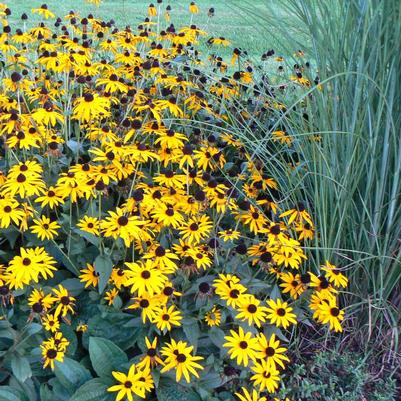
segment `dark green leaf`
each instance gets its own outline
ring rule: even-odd
[[[208,334],[209,334],[209,337],[213,344],[217,346],[218,347],[222,347],[222,345],[225,341],[224,338],[225,334],[224,331],[216,327],[211,327]]]
[[[21,401],[26,399],[21,392],[9,386],[1,386],[0,391],[0,400],[3,401]]]
[[[115,398],[112,394],[107,392],[107,385],[100,379],[96,378],[89,381],[84,384],[74,393],[70,399],[70,401],[106,401],[109,399],[114,400]]]
[[[195,350],[196,350],[200,333],[198,322],[194,319],[192,319],[189,321],[184,322],[183,326],[183,330],[190,344],[194,346]]]
[[[12,355],[11,360],[11,365],[12,371],[14,375],[19,381],[23,382],[29,378],[32,374],[31,368],[28,359],[20,356],[16,353]]]
[[[111,274],[112,270],[113,264],[110,258],[110,257],[103,255],[98,255],[94,262],[94,266],[97,273],[99,273],[99,293],[102,293],[106,286]]]
[[[54,373],[57,378],[64,387],[72,392],[84,383],[92,378],[91,373],[78,362],[72,359],[65,357],[63,362],[56,361]]]
[[[128,359],[127,355],[119,347],[109,340],[103,338],[95,337],[91,337],[89,340],[89,353],[92,365],[99,377],[105,376],[107,377],[111,376],[111,372],[114,370],[119,370],[122,364],[126,363]]]
[[[182,386],[175,382],[170,380],[165,379],[160,381],[159,386],[156,391],[158,401],[201,401],[201,399],[197,393],[193,390]]]

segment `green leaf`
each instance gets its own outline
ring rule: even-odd
[[[23,382],[32,376],[32,373],[30,365],[28,359],[24,357],[22,357],[15,353],[15,354],[12,355],[11,360],[11,368],[14,375],[20,382]]]
[[[200,333],[198,322],[194,319],[192,319],[189,321],[184,322],[183,326],[183,330],[190,344],[194,346],[195,350],[196,350]]]
[[[94,266],[97,273],[99,273],[99,293],[102,293],[106,286],[111,274],[112,270],[113,264],[110,258],[110,257],[103,255],[98,255],[94,262]]]
[[[78,229],[74,229],[74,232],[81,236],[82,237],[90,243],[96,246],[97,247],[99,247],[100,242],[100,238],[92,234]]]
[[[115,397],[111,394],[107,392],[108,385],[106,385],[100,378],[96,378],[89,381],[84,384],[74,393],[70,399],[70,401],[105,401],[109,399],[114,400]]]
[[[95,337],[90,337],[89,342],[89,353],[92,365],[95,371],[98,375],[100,377],[106,376],[107,377],[111,376],[111,372],[114,370],[119,370],[121,367],[121,365],[128,362],[128,358],[126,354],[119,347],[109,340],[103,338]]]
[[[43,383],[40,387],[40,400],[43,401],[54,401],[54,395],[47,384]]]
[[[3,401],[21,401],[26,399],[21,392],[9,386],[1,386],[0,391],[0,400]]]
[[[201,401],[200,396],[193,390],[189,388],[184,387],[171,380],[165,379],[160,381],[159,387],[156,390],[157,397],[158,401]]]
[[[209,337],[213,344],[220,348],[225,341],[224,339],[225,335],[224,331],[216,327],[211,327],[208,333],[209,335]]]
[[[65,357],[63,362],[55,361],[55,369],[54,371],[55,375],[61,384],[67,389],[73,391],[84,383],[92,378],[91,373],[78,362],[72,359]]]

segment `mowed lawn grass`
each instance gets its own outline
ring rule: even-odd
[[[268,27],[262,26],[255,16],[267,13],[266,0],[255,0],[251,2],[240,0],[198,0],[197,4],[200,9],[200,13],[193,16],[193,23],[207,31],[209,35],[222,36],[230,40],[234,47],[240,47],[247,51],[252,58],[257,59],[266,51],[277,46],[273,36],[269,31]],[[22,24],[20,17],[23,12],[29,13],[32,8],[39,7],[44,3],[55,13],[59,16],[64,16],[71,10],[78,12],[82,17],[90,13],[107,21],[113,18],[119,26],[129,25],[134,27],[141,23],[147,14],[147,7],[152,1],[157,6],[157,0],[103,0],[99,7],[81,0],[5,0],[12,11],[10,21]],[[191,18],[188,8],[191,0],[174,0],[169,2],[164,0],[160,7],[163,12],[168,4],[172,7],[171,19],[177,27],[190,24]],[[208,18],[208,10],[212,7],[216,10],[214,18]],[[39,21],[39,17],[30,19],[29,25]],[[168,24],[161,18],[163,28]],[[222,53],[228,54],[228,50]]]

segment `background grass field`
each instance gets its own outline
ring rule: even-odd
[[[265,0],[255,0],[251,2],[239,0],[197,0],[201,12],[193,17],[193,23],[207,30],[208,34],[215,36],[223,36],[230,40],[235,47],[240,47],[248,51],[251,57],[259,58],[263,52],[278,45],[274,37],[274,32],[269,32],[269,27],[255,24],[255,17],[268,13]],[[67,0],[63,1],[55,0],[10,0],[6,2],[12,11],[11,22],[20,22],[20,17],[23,12],[28,12],[31,8],[38,7],[45,2],[53,12],[60,16],[64,16],[71,10],[78,12],[82,16],[92,13],[96,16],[107,20],[114,19],[119,26],[129,25],[134,26],[139,24],[147,13],[147,8],[152,0],[104,0],[99,7],[81,0]],[[169,2],[164,0],[161,6],[162,13],[168,4],[172,6],[171,19],[177,26],[185,25],[190,23],[190,15],[188,11],[190,0],[175,0]],[[208,18],[208,11],[211,6],[216,10],[214,18]],[[39,21],[39,16],[36,21],[31,19],[30,24]],[[162,17],[162,25],[166,23]]]

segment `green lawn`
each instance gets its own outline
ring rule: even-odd
[[[212,36],[223,36],[231,40],[234,46],[246,49],[252,57],[259,58],[262,53],[270,48],[275,47],[275,42],[267,27],[262,27],[251,13],[245,11],[244,8],[249,8],[255,15],[261,15],[268,12],[266,6],[266,0],[254,0],[250,2],[241,0],[198,0],[197,3],[202,13],[194,16],[193,23],[205,29]],[[19,22],[20,15],[34,7],[38,7],[46,1],[50,10],[61,16],[66,15],[69,10],[74,10],[83,16],[91,13],[106,20],[113,19],[121,26],[129,25],[135,26],[141,22],[146,14],[148,4],[153,1],[156,5],[157,0],[104,0],[99,8],[82,0],[28,0],[10,0],[6,2],[12,10],[11,22]],[[169,3],[172,8],[171,14],[172,20],[177,26],[189,24],[190,20],[190,15],[188,11],[190,0],[176,0],[168,1],[164,0],[162,4],[162,11]],[[215,7],[215,16],[209,20],[207,12],[210,7]]]

